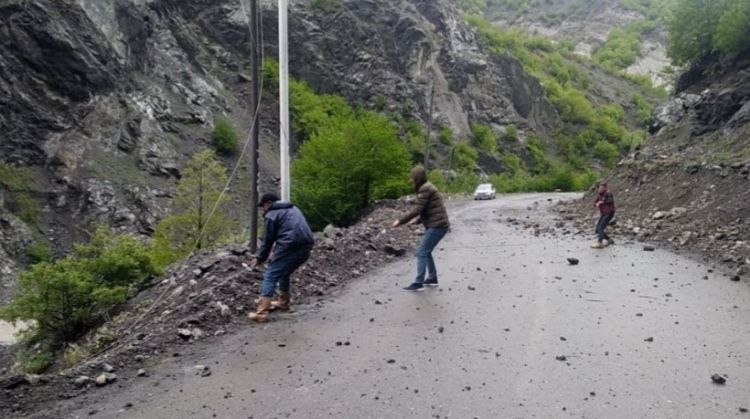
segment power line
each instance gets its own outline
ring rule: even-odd
[[[264,84],[262,79],[260,79],[257,104],[254,110],[250,130],[246,138],[240,154],[234,165],[229,177],[207,218],[209,222],[214,215],[236,175],[243,159],[251,142],[252,133],[258,120],[262,103],[262,95],[264,88]],[[170,290],[167,286],[165,289],[149,306],[130,326],[126,328],[122,334],[124,336],[130,335],[132,331],[141,326],[140,322],[163,300]],[[263,46],[262,29],[255,33],[253,32],[249,16],[246,9],[245,0],[240,0],[241,6],[246,18],[246,22],[252,40],[259,40],[260,49],[258,50],[263,51]],[[177,270],[183,269],[187,264],[187,262],[194,253],[205,232],[208,221],[195,240],[188,255],[185,258]],[[111,349],[120,343],[116,342],[85,358],[89,360]],[[207,289],[214,289],[226,283],[230,279],[228,278]],[[262,15],[262,10],[258,10],[259,22],[259,27],[262,28],[263,22]],[[261,64],[264,59],[264,54],[260,53]],[[196,297],[186,299],[185,303],[191,301]],[[262,36],[257,36],[259,32]]]

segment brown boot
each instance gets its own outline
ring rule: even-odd
[[[269,314],[271,305],[271,298],[265,297],[261,297],[259,300],[257,310],[248,314],[248,319],[252,321],[260,322],[264,322],[268,321]]]
[[[287,311],[291,311],[290,302],[290,293],[281,291],[279,295],[278,301],[273,301],[271,304],[271,310]]]

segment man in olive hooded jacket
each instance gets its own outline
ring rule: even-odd
[[[419,166],[411,171],[411,180],[417,194],[417,198],[411,211],[399,220],[393,223],[394,228],[409,222],[417,217],[426,229],[419,248],[416,254],[417,260],[417,275],[415,281],[404,289],[410,291],[421,291],[426,286],[438,286],[437,272],[434,260],[432,256],[432,251],[449,230],[450,224],[446,209],[441,195],[435,186],[427,180],[426,171]]]

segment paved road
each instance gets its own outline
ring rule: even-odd
[[[687,258],[664,251],[644,252],[638,244],[620,244],[604,250],[593,250],[582,239],[533,237],[504,223],[505,218],[528,216],[527,206],[543,197],[542,211],[548,197],[570,197],[563,195],[523,195],[458,206],[452,215],[454,226],[436,253],[442,287],[414,294],[400,290],[413,277],[414,261],[407,257],[355,282],[320,307],[308,307],[289,317],[221,339],[202,359],[183,358],[167,362],[150,376],[93,394],[91,404],[69,416],[109,418],[529,418],[696,418],[746,416],[738,408],[750,406],[750,291],[745,284],[734,283]],[[714,385],[709,378],[714,372],[728,375],[726,386]],[[194,364],[210,365],[212,376],[195,376]],[[581,259],[579,266],[566,265],[569,255]]]

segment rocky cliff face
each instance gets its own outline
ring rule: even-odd
[[[35,167],[47,182],[44,193],[36,194],[44,213],[42,231],[60,239],[63,245],[77,236],[77,227],[103,222],[128,230],[149,233],[168,207],[172,190],[187,156],[207,144],[213,119],[226,113],[243,132],[247,128],[248,30],[245,8],[239,0],[207,0],[186,2],[171,0],[13,0],[0,3],[0,105],[7,110],[0,118],[0,158],[11,164]],[[556,124],[557,114],[543,96],[541,86],[511,58],[493,58],[484,52],[473,32],[464,24],[451,2],[419,0],[348,0],[334,13],[315,12],[305,0],[290,2],[291,68],[294,76],[308,80],[318,91],[339,93],[368,107],[379,97],[386,98],[389,110],[425,120],[430,82],[435,84],[437,122],[466,135],[470,121],[483,121],[499,128],[512,123],[523,129],[546,131]],[[275,174],[275,104],[267,103],[263,110],[264,156],[261,173],[267,183]],[[274,2],[263,2],[266,53],[275,56],[276,22]]]

